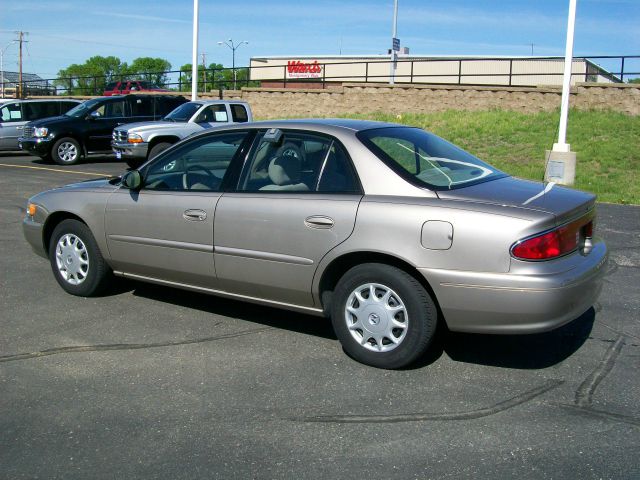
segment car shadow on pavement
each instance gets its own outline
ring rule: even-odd
[[[429,349],[425,355],[406,369],[411,370],[426,367],[434,363],[444,354],[454,361],[506,368],[521,369],[542,369],[558,364],[576,352],[589,338],[595,319],[595,310],[591,308],[586,312],[569,323],[552,331],[538,334],[522,335],[503,335],[471,334],[451,332],[444,326],[438,329]],[[337,340],[329,319],[193,292],[132,281],[128,281],[119,291],[132,291],[133,295],[155,300],[183,307],[196,309],[216,315],[234,318],[263,325],[333,340]]]
[[[578,318],[563,326],[549,332],[525,335],[498,335],[468,334],[447,332],[444,347],[444,351],[452,360],[462,362],[516,369],[541,369],[556,365],[572,355],[584,344],[591,334],[595,319],[595,310],[591,308]]]
[[[253,304],[195,292],[180,290],[172,288],[130,281],[133,295],[155,300],[183,307],[196,309],[216,315],[228,317],[272,327],[329,339],[337,340],[329,319],[270,307]]]

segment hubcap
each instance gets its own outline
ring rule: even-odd
[[[73,234],[65,234],[59,240],[56,246],[56,261],[58,270],[64,280],[72,285],[79,285],[86,279],[89,269],[89,259],[88,252],[84,243],[80,238]]]
[[[345,310],[345,321],[351,335],[360,345],[369,350],[377,352],[386,352],[397,348],[405,338],[408,326],[408,317],[406,307],[398,294],[388,287],[380,284],[367,283],[353,290],[347,300]]]
[[[77,157],[78,153],[76,146],[70,142],[62,142],[58,147],[57,152],[58,156],[62,161],[66,163],[75,161]]]

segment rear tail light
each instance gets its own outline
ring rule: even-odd
[[[524,260],[545,260],[555,258],[570,253],[575,250],[580,246],[581,240],[590,239],[593,234],[593,221],[591,217],[579,220],[557,228],[520,241],[513,245],[511,249],[511,254],[516,258]]]

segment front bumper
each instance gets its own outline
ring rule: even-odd
[[[21,137],[18,140],[19,148],[32,154],[37,156],[44,157],[50,154],[52,146],[53,139],[49,137],[37,138],[39,137],[31,137],[27,138]]]
[[[43,242],[43,232],[44,224],[27,215],[23,220],[22,227],[23,225],[23,233],[25,238],[32,248],[35,253],[47,259],[47,254]]]
[[[112,149],[118,158],[146,160],[148,152],[148,143],[144,142],[140,143],[116,142],[112,141],[111,143]]]
[[[423,268],[419,270],[432,286],[448,327],[451,331],[498,334],[522,334],[542,332],[554,329],[577,318],[594,304],[601,292],[608,254],[605,244],[600,241],[595,243],[590,253],[582,258],[578,265],[561,273],[499,274],[455,271]]]

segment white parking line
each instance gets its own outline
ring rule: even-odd
[[[70,170],[59,169],[44,167],[28,166],[20,165],[4,164],[0,163],[0,167],[7,167],[20,168],[40,170],[50,171],[64,173],[71,173],[80,175],[101,176],[99,177],[111,176],[105,173],[87,172],[82,172]]]

